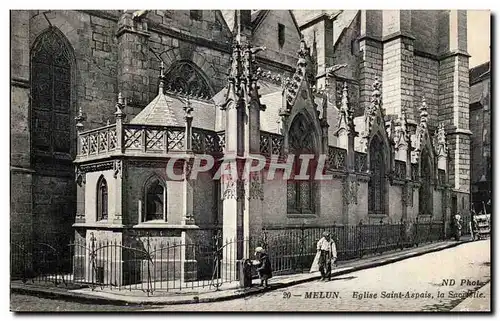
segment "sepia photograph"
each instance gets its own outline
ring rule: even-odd
[[[339,9],[245,10],[10,9],[10,113],[10,272],[10,312],[39,312],[491,312],[492,211],[493,205],[490,34],[491,11],[451,9],[433,10]]]

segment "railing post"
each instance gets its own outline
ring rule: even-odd
[[[362,220],[361,222],[360,220],[359,225],[355,226],[355,232],[357,232],[358,246],[359,255],[360,259],[363,255],[362,232]]]
[[[186,152],[191,152],[192,150],[192,128],[193,114],[192,116],[193,109],[194,111],[188,96],[186,103],[186,104],[183,108],[184,112],[185,126],[185,148]],[[202,143],[204,143],[205,139],[204,138]]]
[[[116,118],[116,126],[117,144],[117,148],[121,154],[122,153],[124,152],[123,131],[123,122],[126,116],[127,115],[123,112],[123,108],[125,107],[124,103],[124,99],[122,96],[121,91],[118,95],[118,100],[116,106],[116,110],[115,114]]]
[[[146,291],[148,297],[153,292],[151,274],[150,268],[150,264],[152,264],[151,250],[150,239],[150,234],[148,231],[146,234],[146,244],[147,260],[146,265],[147,263],[147,286]]]
[[[95,267],[96,254],[96,250],[95,243],[96,239],[93,232],[91,232],[90,235],[90,243],[91,241],[90,253],[89,257],[90,263],[90,275],[91,279],[90,281],[91,285],[91,289],[94,290],[96,286],[95,283],[96,265]]]
[[[299,266],[301,273],[302,273],[304,269],[304,262],[305,260],[304,255],[305,239],[305,226],[303,222],[300,229],[301,230],[300,249],[299,261],[300,267]]]
[[[414,245],[418,247],[419,243],[419,231],[418,227],[419,223],[418,216],[416,217],[415,226],[415,236],[416,234]]]

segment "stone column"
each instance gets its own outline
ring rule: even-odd
[[[149,34],[145,16],[135,15],[132,10],[127,10],[120,17],[118,23],[118,29],[116,34],[118,46],[118,65],[117,72],[118,88],[121,88],[122,92],[127,99],[127,106],[138,110],[132,112],[133,115],[150,102],[149,95],[149,60],[148,54],[149,50],[148,43],[150,34]]]
[[[357,224],[356,219],[358,199],[358,187],[359,185],[357,180],[355,158],[355,137],[359,134],[355,131],[355,127],[353,119],[353,111],[348,98],[348,90],[347,83],[344,83],[341,101],[338,128],[335,134],[338,138],[338,146],[341,148],[346,149],[346,175],[343,182],[343,224],[348,225],[353,225]]]
[[[194,159],[193,155],[185,159],[183,173],[184,173],[183,186],[183,215],[182,224],[194,224],[193,207],[193,196],[194,182],[191,178],[191,170],[193,165]],[[192,134],[193,108],[188,98],[186,102],[186,106],[183,107],[184,111],[185,127],[185,147],[187,155],[192,155]]]
[[[413,46],[414,38],[411,34],[411,11],[407,10],[384,10],[383,15],[383,67],[382,78],[383,90],[382,88],[384,107],[387,115],[399,115],[403,109],[407,112],[407,117],[411,120],[416,119],[417,111],[413,107],[414,85],[414,50]]]
[[[382,10],[361,10],[361,24],[359,42],[359,47],[361,55],[359,70],[360,72],[360,106],[362,110],[366,110],[370,103],[372,91],[372,85],[376,78],[382,79],[383,51],[383,45],[381,41],[382,37]]]
[[[463,10],[447,10],[440,13],[440,40],[439,44],[440,52],[439,77],[439,102],[438,121],[444,123],[447,137],[449,162],[448,172],[449,182],[453,193],[457,193],[458,206],[457,211],[464,213],[469,211],[470,176],[470,140],[471,132],[469,128],[469,56],[467,49],[467,12]],[[464,198],[465,208],[461,207],[461,198]]]

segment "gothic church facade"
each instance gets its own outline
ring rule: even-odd
[[[181,242],[198,242],[209,236],[202,231],[221,227],[225,238],[251,237],[265,228],[305,225],[328,226],[333,224],[386,223],[418,218],[448,223],[452,214],[469,212],[470,154],[468,61],[465,11],[398,11],[365,10],[348,12],[324,11],[221,10],[151,11],[11,11],[11,237],[14,242],[36,241],[61,246],[74,237],[84,240],[92,233],[99,239],[127,241],[145,235]],[[187,172],[192,155],[209,154],[218,157],[234,153],[244,157],[256,152],[269,158],[305,152],[325,157],[331,180],[290,182],[280,179],[265,181],[265,170],[250,183],[213,181],[209,172],[193,180],[170,181],[166,176],[166,164],[171,157],[183,158],[177,172]]]

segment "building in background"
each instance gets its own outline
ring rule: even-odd
[[[129,246],[142,242],[144,234],[162,241],[187,243],[209,240],[213,230],[221,229],[224,238],[238,240],[258,236],[264,228],[282,228],[306,225],[320,226],[388,223],[414,219],[448,222],[451,214],[468,213],[470,197],[469,73],[467,47],[467,12],[450,10],[431,11],[371,10],[349,12],[331,11],[250,10],[50,11],[11,11],[11,238],[14,243],[43,242],[60,249],[74,237],[81,242],[88,242],[91,235],[102,241],[118,241]],[[187,171],[193,154],[225,155],[233,152],[260,153],[267,157],[306,153],[327,156],[327,173],[334,177],[326,182],[306,181],[264,180],[265,171],[252,182],[219,182],[202,175],[196,180],[168,181],[165,166],[170,158],[185,155],[180,171]],[[233,257],[241,257],[248,249],[238,249]],[[237,89],[257,84],[260,88],[246,87],[245,96]],[[197,261],[180,252],[181,260]]]
[[[491,213],[491,208],[492,196],[491,192],[492,186],[491,149],[491,73],[490,61],[470,69],[469,73],[470,85],[470,128],[472,132],[471,143],[471,197],[472,205],[476,213],[483,212]]]

